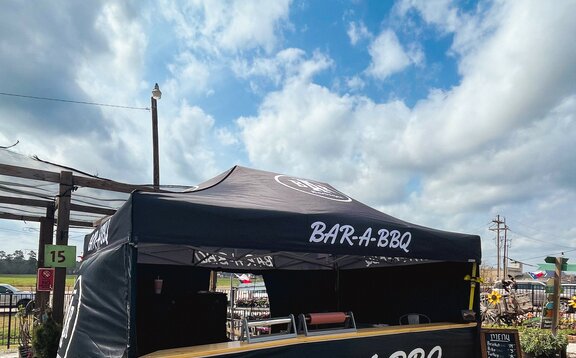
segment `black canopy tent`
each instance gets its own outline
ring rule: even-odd
[[[172,324],[180,331],[202,330],[186,312],[193,311],[189,303],[196,292],[208,289],[210,269],[234,272],[257,272],[263,275],[268,290],[272,317],[309,312],[353,311],[358,323],[397,323],[399,313],[424,312],[434,321],[461,322],[461,309],[467,309],[470,298],[470,281],[463,280],[481,260],[480,240],[478,236],[441,231],[409,223],[392,217],[358,202],[325,183],[236,166],[186,193],[154,193],[134,192],[123,207],[86,239],[83,260],[66,320],[59,353],[60,357],[91,356],[134,357],[152,350],[150,329],[163,330],[153,316],[170,316]],[[164,296],[171,296],[167,301],[161,301],[152,292],[153,279],[161,276],[164,280]],[[160,307],[169,301],[173,304],[179,300],[184,301],[174,316]],[[164,342],[164,348],[181,344]],[[478,293],[473,298],[478,308]]]

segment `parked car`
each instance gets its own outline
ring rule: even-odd
[[[517,280],[511,289],[518,293],[527,293],[530,295],[533,305],[541,307],[544,306],[547,301],[546,284],[543,282],[535,280]],[[576,284],[562,284],[561,294],[560,295],[560,312],[573,312],[573,309],[569,306],[568,302],[573,295],[576,295]],[[494,284],[493,289],[506,296],[508,293],[504,288],[503,282],[499,281]]]
[[[35,293],[28,291],[23,291],[9,284],[0,284],[0,307],[17,307],[22,306],[26,307],[29,303],[35,299]]]
[[[519,280],[515,282],[515,285],[510,286],[510,290],[513,290],[517,293],[526,293],[530,294],[531,299],[534,306],[543,306],[547,302],[545,288],[546,288],[546,284],[540,281],[532,280]],[[493,289],[497,291],[502,295],[506,295],[509,293],[505,290],[504,285],[500,280],[494,284]]]

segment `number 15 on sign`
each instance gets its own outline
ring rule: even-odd
[[[76,262],[75,260],[76,256],[76,246],[58,245],[45,245],[45,254],[44,256],[45,266],[50,267],[74,267]]]

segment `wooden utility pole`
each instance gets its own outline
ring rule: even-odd
[[[503,246],[503,277],[506,278],[508,274],[508,249],[510,245],[510,243],[507,238],[507,235],[508,227],[506,224],[506,220],[504,217],[502,222],[503,224],[504,237]]]
[[[73,179],[73,173],[69,171],[62,171],[60,177],[60,186],[58,200],[58,211],[56,235],[56,245],[68,245],[70,213],[71,195],[74,186]],[[66,267],[55,267],[55,278],[53,296],[53,317],[57,323],[62,324],[64,316],[63,312],[64,306],[66,271]]]
[[[154,90],[151,99],[152,125],[153,143],[153,181],[154,189],[157,190],[159,189],[160,182],[159,175],[159,156],[158,133],[158,121],[157,102],[157,98],[160,99],[159,95],[155,95]],[[154,89],[161,93],[158,88],[158,84],[156,84]]]
[[[500,219],[500,214],[499,216],[498,214],[496,219],[492,220],[493,221],[491,222],[496,224],[496,228],[493,227],[489,229],[492,231],[496,231],[496,237],[497,259],[497,280],[500,280],[502,276],[499,274],[501,273],[500,266],[500,260],[501,256],[500,255],[501,251],[500,232],[500,225],[502,222]]]
[[[507,233],[508,227],[506,224],[506,219],[498,214],[496,218],[491,222],[497,225],[490,228],[490,230],[496,232],[497,261],[497,279],[506,278],[508,273],[507,271],[508,265],[508,252],[509,242],[507,238]],[[504,232],[504,237],[501,241],[501,230],[505,231]],[[502,277],[501,274],[501,266],[502,268]]]

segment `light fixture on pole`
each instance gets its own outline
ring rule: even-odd
[[[157,102],[161,97],[161,92],[157,83],[156,83],[152,91],[151,102],[152,121],[153,143],[153,181],[154,189],[157,190],[159,189],[159,160],[158,137],[158,123],[157,106]]]

